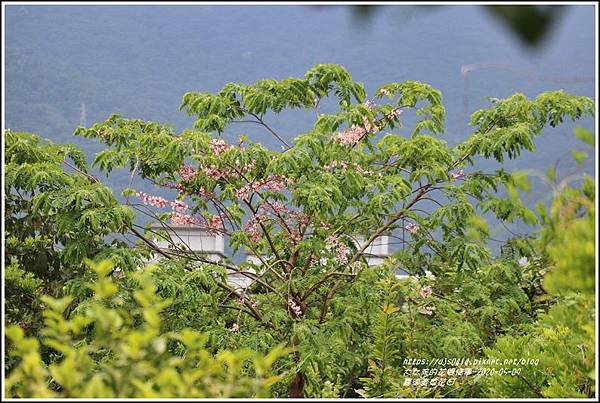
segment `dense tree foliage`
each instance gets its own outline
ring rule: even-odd
[[[532,212],[519,196],[532,185],[524,173],[477,170],[477,161],[515,159],[524,151],[534,151],[534,140],[546,127],[594,113],[593,101],[557,90],[529,99],[522,94],[492,100],[492,105],[471,115],[472,135],[452,148],[443,139],[445,112],[440,91],[416,80],[384,84],[370,97],[342,66],[318,64],[300,78],[228,84],[216,93],[192,92],[185,94],[180,108],[195,118],[195,127],[176,134],[168,125],[111,115],[107,120],[76,131],[76,135],[98,139],[106,145],[93,162],[102,172],[128,167],[131,179],[140,178],[172,193],[171,200],[126,187],[122,204],[88,172],[84,158],[72,147],[42,142],[31,134],[7,132],[7,308],[9,324],[35,323],[28,339],[17,326],[10,329],[9,392],[18,396],[178,396],[441,397],[558,397],[594,395],[594,181],[586,177],[577,188],[564,187],[549,212],[541,204]],[[174,226],[193,226],[226,237],[233,249],[231,256],[217,261],[170,235]],[[312,129],[288,143],[267,121],[267,113],[280,113],[287,109],[313,110],[318,116]],[[499,255],[491,252],[488,217],[505,223],[523,221],[542,230],[506,241]],[[253,122],[282,143],[278,152],[242,136],[232,145],[220,137],[236,122]],[[518,359],[528,357],[541,361],[510,376],[478,364],[440,362],[444,359]],[[382,265],[368,266],[367,251],[383,235],[403,243]],[[229,372],[203,373],[195,357],[227,364]],[[252,286],[240,289],[227,280],[232,273],[252,280]],[[199,347],[168,342],[193,335],[204,340]],[[339,107],[336,113],[321,114],[318,105],[334,100]],[[67,367],[82,374],[78,381],[60,376]],[[593,134],[579,129],[576,134],[593,147]],[[120,331],[137,349],[134,353],[119,340]],[[178,383],[177,375],[190,371],[190,382]],[[105,374],[117,373],[121,383],[108,382]],[[398,268],[412,275],[405,280],[394,276]],[[87,265],[84,258],[113,262]],[[239,261],[244,253],[251,253],[256,260]],[[404,129],[404,119],[415,122],[411,129]],[[169,249],[158,247],[157,240],[171,244]],[[118,326],[102,320],[113,315]],[[38,352],[38,336],[47,350]],[[556,173],[548,171],[549,180],[556,181]],[[418,384],[424,378],[438,383]],[[47,320],[40,330],[42,311]],[[274,364],[272,379],[266,370]],[[144,270],[144,261],[155,261]],[[254,356],[254,367],[245,363]]]

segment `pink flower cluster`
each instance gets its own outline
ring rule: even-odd
[[[182,214],[178,212],[173,212],[171,215],[171,223],[175,225],[196,225],[200,224],[198,220],[190,215],[184,214]]]
[[[217,214],[206,220],[206,226],[209,233],[217,233],[223,229],[223,222],[221,216]]]
[[[291,230],[291,232],[289,235],[289,236],[295,244],[296,243],[300,242],[302,239],[302,238],[298,232],[294,230]]]
[[[344,264],[348,262],[349,252],[350,254],[350,248],[333,235],[329,235],[326,239],[326,248],[329,250],[336,249],[337,257],[340,263]]]
[[[198,190],[198,195],[205,198],[210,198],[214,197],[214,194],[211,192],[205,190],[204,187],[200,187]]]
[[[251,192],[252,193],[262,191],[271,191],[280,192],[284,189],[291,184],[291,179],[284,177],[271,177],[273,178],[268,178],[263,181],[254,182],[247,184],[236,190],[236,197],[243,200],[247,200]]]
[[[335,160],[331,162],[331,163],[324,166],[324,169],[328,171],[331,171],[338,167],[345,170],[348,168],[349,164],[343,161],[339,162],[336,160]]]
[[[220,168],[213,164],[202,168],[202,172],[208,177],[216,181],[218,181],[222,179],[237,178],[240,176],[238,172],[232,169],[228,168]],[[243,172],[248,172],[254,168],[256,161],[252,160],[241,169],[239,169]]]
[[[201,221],[199,219],[187,214],[181,213],[189,208],[185,202],[181,200],[174,200],[170,202],[171,209],[173,210],[169,219],[173,225],[201,225]],[[207,219],[203,217],[206,229],[211,233],[219,233],[223,228],[223,222],[221,216],[217,214]],[[170,204],[168,200],[161,197],[151,196],[142,192],[138,192],[136,195],[141,198],[145,205],[149,204],[163,208]],[[204,191],[201,187],[201,192],[205,192]]]
[[[226,144],[226,143],[223,139],[219,138],[220,139],[211,139],[209,145],[209,147],[214,154],[216,155],[220,155],[220,154],[229,150],[233,147],[231,146]]]
[[[300,228],[309,224],[310,220],[306,214],[300,211],[294,211],[287,208],[284,203],[277,201],[270,201],[260,205],[258,209],[258,217],[264,222],[266,222],[266,215],[271,213],[281,220],[284,221],[286,226],[289,230],[288,236],[295,242],[299,242],[302,238],[299,233],[294,227],[293,222]],[[257,235],[257,231],[256,224],[251,223],[249,227],[251,231],[250,235],[256,237]]]
[[[407,223],[404,228],[412,234],[416,234],[419,228],[419,227],[417,224],[413,223]]]
[[[288,305],[297,317],[298,316],[302,315],[302,311],[300,306],[292,299],[290,299],[292,298],[288,299]]]
[[[259,211],[269,212],[269,211],[273,212],[276,216],[282,217],[286,216],[295,221],[301,225],[307,225],[310,221],[308,216],[304,213],[300,211],[296,211],[288,209],[285,204],[279,201],[270,201],[263,204],[259,207]]]
[[[266,211],[271,210],[275,214],[281,216],[286,215],[290,213],[290,211],[285,205],[285,204],[279,201],[269,201],[269,202],[262,204],[259,208],[259,210]]]
[[[198,172],[196,170],[189,166],[183,166],[179,171],[180,176],[181,176],[184,181],[187,181],[191,179],[196,176],[197,176]]]
[[[221,180],[219,179],[230,177],[232,173],[228,170],[222,169],[213,164],[212,165],[205,167],[202,168],[203,173],[208,177],[216,181]]]
[[[261,239],[260,228],[260,223],[266,223],[269,219],[264,215],[256,215],[251,217],[246,224],[246,229],[245,227],[246,232],[249,236],[252,242],[257,242]]]
[[[429,286],[423,286],[419,292],[419,294],[422,298],[426,298],[429,297],[432,293],[432,288]]]
[[[452,173],[452,171],[449,175],[450,178],[454,180],[464,178],[465,176],[464,170],[461,169],[458,173]]]
[[[354,145],[365,135],[367,131],[362,127],[357,126],[353,125],[350,130],[338,133],[336,140],[339,144],[344,145]]]
[[[136,196],[142,199],[143,203],[146,205],[150,204],[151,205],[162,208],[166,207],[168,204],[168,200],[165,199],[161,197],[149,195],[143,192],[137,192]]]
[[[246,227],[246,231],[249,236],[251,241],[254,242],[258,242],[260,239],[259,223],[255,220],[252,220],[247,223]]]
[[[239,327],[240,328],[238,323],[237,322],[233,323],[229,330],[234,333],[237,333],[239,331]]]
[[[183,201],[177,200],[175,200],[170,203],[171,204],[171,208],[176,211],[182,211],[187,209],[188,207]]]
[[[344,145],[355,145],[366,133],[371,132],[377,132],[380,128],[375,124],[372,125],[369,121],[367,117],[363,117],[363,126],[352,125],[350,129],[346,131],[338,133],[335,139],[339,144]]]

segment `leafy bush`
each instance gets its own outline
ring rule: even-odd
[[[545,227],[540,240],[541,247],[548,253],[552,266],[543,280],[543,287],[548,293],[543,298],[556,300],[549,311],[540,315],[538,321],[529,327],[526,335],[519,337],[508,336],[498,339],[494,347],[485,350],[488,356],[496,358],[534,357],[540,360],[539,365],[527,366],[519,376],[494,376],[485,380],[487,394],[502,397],[593,397],[595,393],[595,347],[595,258],[595,192],[593,179],[587,177],[580,188],[569,188],[554,201],[550,214],[545,214]]]
[[[179,332],[161,332],[160,312],[171,303],[156,296],[156,287],[150,277],[150,266],[136,277],[140,284],[134,295],[139,307],[133,311],[125,310],[116,296],[117,286],[108,275],[113,267],[108,261],[93,266],[98,278],[88,286],[94,291],[94,298],[68,319],[64,319],[64,311],[71,301],[69,297],[58,299],[47,297],[42,298],[47,307],[44,311],[44,326],[41,332],[41,342],[59,353],[60,358],[47,367],[41,359],[38,339],[24,336],[23,329],[14,325],[5,332],[15,347],[11,354],[21,361],[6,379],[5,390],[8,397],[75,397],[96,398],[119,397],[268,397],[269,387],[279,380],[280,376],[271,376],[271,366],[287,351],[279,347],[265,357],[247,348],[234,352],[225,350],[214,356],[205,350],[206,336],[189,328]]]

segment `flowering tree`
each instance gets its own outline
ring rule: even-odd
[[[491,261],[485,242],[488,231],[477,214],[492,213],[504,221],[522,220],[533,225],[538,218],[515,197],[501,198],[496,192],[504,186],[512,196],[521,181],[505,171],[483,172],[473,166],[477,158],[492,158],[499,162],[518,157],[523,150],[534,151],[534,140],[546,125],[556,126],[566,118],[574,119],[594,113],[592,100],[569,95],[561,91],[547,92],[532,99],[517,93],[473,114],[470,121],[475,130],[464,142],[450,148],[440,137],[444,130],[445,112],[440,91],[416,80],[382,85],[371,98],[343,67],[335,65],[316,65],[302,78],[262,80],[252,85],[229,83],[216,93],[186,93],[180,108],[196,118],[194,128],[178,134],[163,124],[128,119],[115,115],[89,128],[79,128],[75,134],[101,139],[108,147],[97,155],[94,163],[105,172],[128,165],[132,179],[135,175],[175,194],[172,200],[127,188],[123,193],[130,208],[153,219],[167,229],[175,225],[190,225],[227,237],[235,255],[240,250],[250,251],[259,261],[234,264],[234,256],[219,262],[189,251],[166,232],[132,225],[131,231],[166,262],[177,262],[197,272],[212,297],[207,305],[223,313],[215,322],[226,320],[228,331],[242,337],[246,329],[258,329],[276,339],[287,338],[289,347],[295,348],[288,394],[292,397],[303,396],[311,358],[302,356],[302,345],[315,333],[340,321],[331,308],[345,300],[349,291],[372,276],[364,255],[379,236],[402,237],[403,247],[386,262],[386,267],[400,268],[414,275],[441,275],[450,267],[460,270],[474,270]],[[312,129],[289,142],[267,120],[267,113],[279,113],[286,109],[314,110],[318,116]],[[237,143],[229,144],[220,136],[238,121],[259,125],[281,143],[282,151],[271,150],[242,136]],[[236,272],[254,281],[250,290],[236,288],[226,282],[226,272]],[[319,114],[322,101],[332,97],[340,108],[336,113]],[[159,248],[152,239],[161,236],[173,244],[171,251]],[[412,131],[402,128],[403,117],[415,121]],[[435,306],[422,306],[422,315],[432,316]],[[427,287],[420,289],[420,298],[427,299],[433,291]],[[479,238],[472,237],[473,228],[478,228]]]

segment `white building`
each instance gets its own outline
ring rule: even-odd
[[[223,235],[210,233],[196,226],[174,225],[165,226],[155,225],[150,227],[152,231],[165,233],[169,240],[158,234],[154,235],[153,240],[159,248],[166,250],[179,250],[187,253],[191,251],[202,255],[207,261],[218,262],[225,260],[224,241]],[[381,265],[389,255],[389,238],[386,234],[375,239],[363,253],[369,267]],[[250,275],[245,275],[237,271],[228,269],[228,283],[238,289],[244,289],[254,283],[252,276],[258,272],[253,268],[248,268],[244,270]],[[246,261],[260,267],[262,262],[255,254],[247,253]],[[354,236],[355,245],[360,248],[365,242],[363,236]],[[396,270],[397,278],[409,276],[400,270]],[[267,256],[263,256],[263,260],[269,259]],[[263,273],[259,269],[258,274]]]
[[[369,267],[383,264],[384,260],[389,256],[389,239],[387,235],[383,235],[375,239],[365,250],[363,253]],[[353,237],[355,244],[358,248],[362,248],[365,242],[364,238],[360,236]]]

